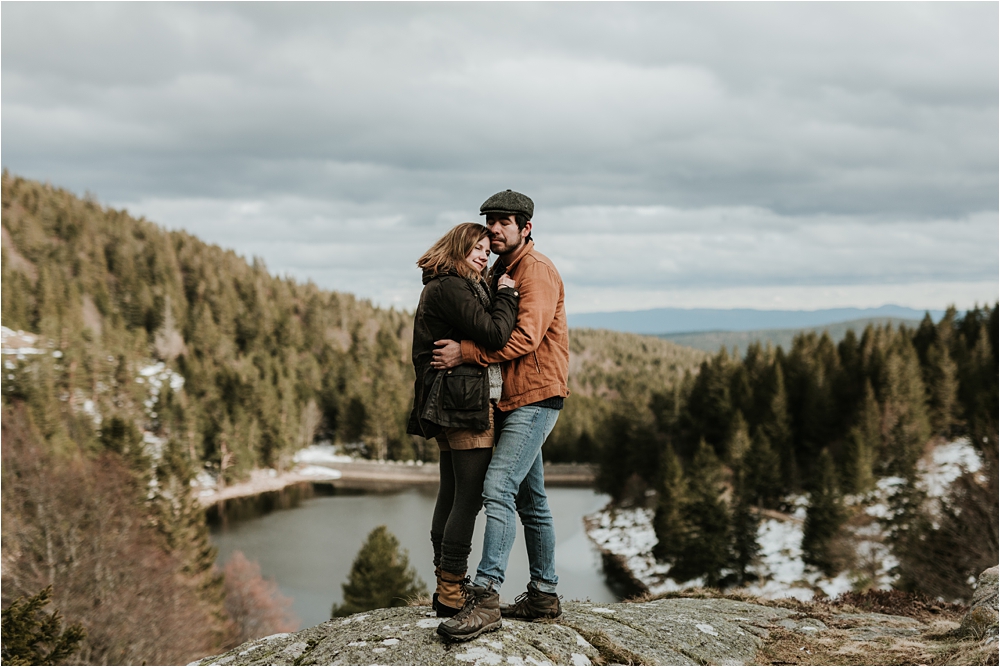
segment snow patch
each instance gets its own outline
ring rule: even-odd
[[[162,361],[142,367],[139,371],[139,377],[136,378],[136,382],[142,384],[149,382],[149,395],[144,403],[147,413],[151,418],[156,418],[156,413],[152,410],[158,400],[163,387],[167,386],[176,393],[183,388],[185,381],[181,375],[170,369]]]
[[[329,444],[313,444],[298,451],[294,454],[293,461],[297,463],[322,464],[325,463],[340,463],[351,462],[353,459],[349,456],[337,454],[335,445]]]
[[[341,471],[335,469],[327,468],[323,466],[309,465],[297,471],[301,475],[306,476],[333,480],[340,479],[342,475]]]
[[[369,615],[367,614],[360,615],[354,616],[346,618],[342,621],[342,625],[347,625],[355,622],[359,622],[363,621],[367,619]]]
[[[482,646],[472,646],[466,652],[456,655],[454,659],[479,665],[498,665],[503,663],[504,659],[501,655],[497,654]]]
[[[20,360],[24,360],[27,356],[45,354],[46,350],[35,346],[38,342],[38,338],[35,334],[27,333],[22,330],[14,331],[6,327],[0,326],[0,351],[4,355],[14,356]],[[11,369],[10,365],[7,369]]]
[[[844,497],[848,506],[860,507],[871,520],[847,527],[854,535],[859,566],[857,572],[842,572],[829,578],[803,562],[801,545],[808,500],[806,495],[786,497],[785,502],[793,508],[787,519],[766,517],[759,524],[757,537],[760,549],[757,561],[747,569],[758,578],[746,585],[748,592],[766,599],[790,597],[805,601],[811,600],[818,591],[833,598],[862,584],[884,590],[892,588],[895,569],[899,563],[887,545],[886,524],[893,519],[893,498],[907,483],[902,477],[886,477],[878,480],[874,489],[866,494]],[[669,577],[670,564],[656,562],[651,552],[657,541],[652,524],[653,510],[641,508],[609,508],[587,517],[588,534],[598,547],[622,558],[628,570],[654,594],[704,585],[701,579],[678,583]],[[976,472],[983,466],[978,453],[967,439],[963,438],[937,447],[920,461],[918,484],[932,500],[946,496],[952,483],[965,471]]]
[[[940,498],[946,495],[951,484],[966,471],[974,473],[981,469],[982,463],[979,455],[967,438],[963,438],[934,448],[928,457],[921,459],[918,463],[918,470],[921,475],[918,485],[932,498]]]
[[[703,633],[708,634],[712,636],[718,637],[719,634],[712,625],[705,623],[698,623],[695,627]]]

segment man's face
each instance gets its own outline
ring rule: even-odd
[[[490,248],[496,255],[506,255],[518,249],[529,234],[531,229],[531,222],[527,222],[524,229],[518,229],[515,216],[513,214],[505,216],[501,214],[489,213],[486,217],[486,225],[490,233]]]

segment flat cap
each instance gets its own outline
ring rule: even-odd
[[[525,195],[518,192],[508,189],[497,193],[488,198],[480,207],[480,214],[485,215],[490,213],[524,214],[529,220],[532,218],[534,205],[532,200]]]

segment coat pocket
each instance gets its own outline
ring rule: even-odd
[[[442,399],[442,407],[446,410],[467,411],[482,410],[488,401],[488,381],[485,368],[469,365],[462,365],[446,371],[443,378]]]

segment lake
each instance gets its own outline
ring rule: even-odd
[[[292,607],[305,629],[328,620],[332,604],[342,602],[341,584],[346,582],[352,562],[368,533],[378,525],[386,525],[409,553],[410,562],[427,585],[428,591],[433,592],[434,574],[429,536],[430,520],[436,496],[436,487],[424,485],[387,493],[361,493],[314,496],[301,501],[296,507],[272,511],[255,517],[213,525],[211,539],[219,549],[218,563],[221,568],[235,549],[260,564],[263,575],[276,581],[282,593],[293,599]],[[556,564],[560,594],[566,599],[614,602],[617,598],[605,582],[600,555],[584,532],[582,517],[606,506],[609,498],[590,489],[553,487],[546,489],[556,525]],[[519,529],[500,596],[509,601],[524,590],[529,578],[523,539]],[[474,571],[480,557],[485,518],[482,512],[477,520],[469,571]]]

